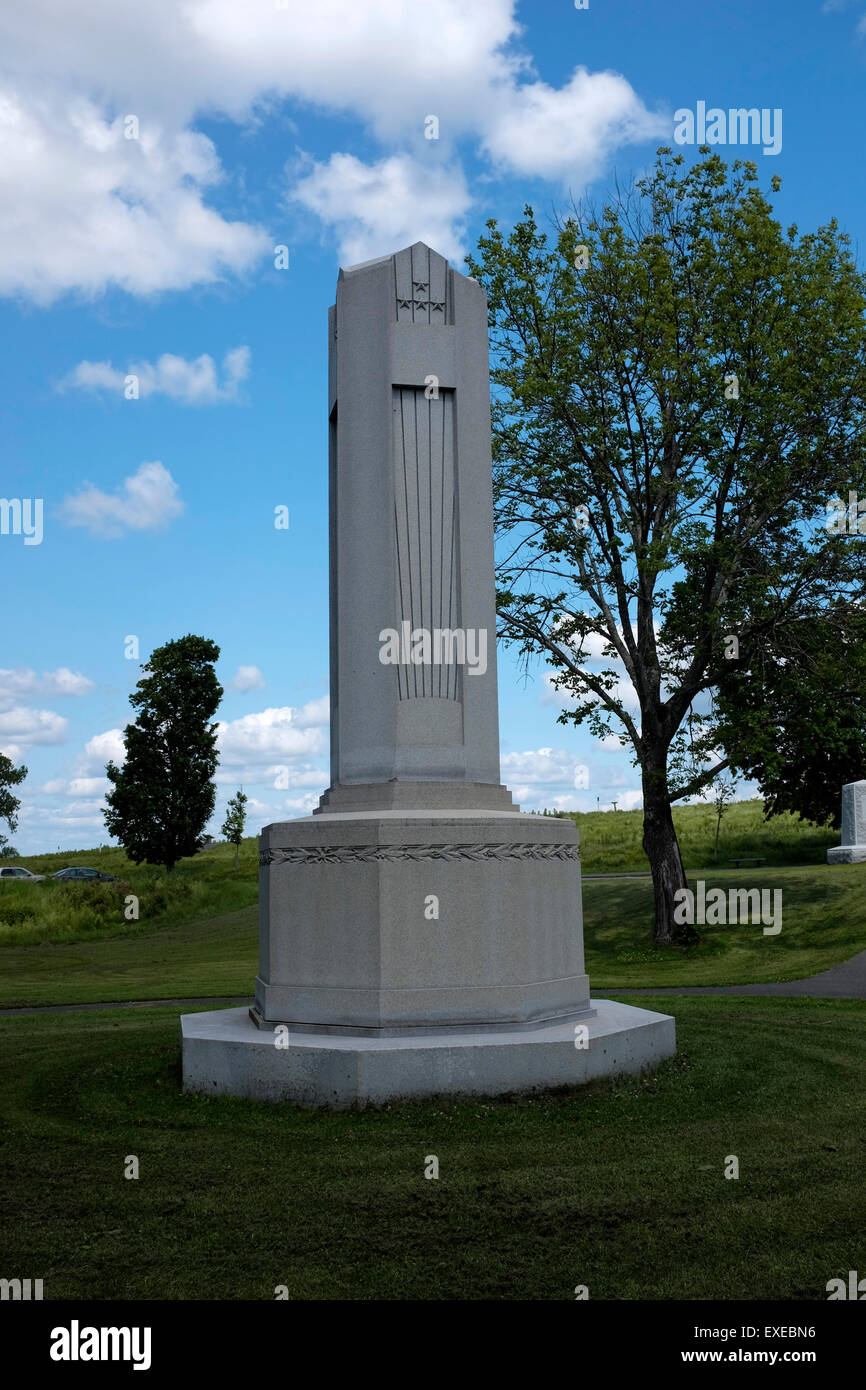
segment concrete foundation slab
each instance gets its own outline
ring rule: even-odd
[[[675,1020],[670,1016],[607,1000],[592,1000],[593,1014],[576,1023],[558,1021],[518,1030],[387,1037],[297,1033],[276,1024],[270,1034],[254,1024],[247,1007],[182,1015],[184,1090],[212,1095],[231,1095],[270,1102],[290,1102],[303,1107],[348,1108],[437,1095],[493,1095],[581,1085],[600,1077],[642,1072],[675,1054]]]

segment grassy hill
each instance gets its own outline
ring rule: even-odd
[[[826,848],[839,843],[839,832],[821,827],[787,814],[764,821],[762,800],[753,800],[731,803],[722,819],[717,857],[714,852],[717,814],[711,805],[674,807],[673,818],[686,870],[703,870],[724,866],[734,857],[764,857],[771,866],[826,864]],[[575,813],[570,816],[580,830],[582,867],[585,874],[639,871],[648,871],[649,865],[641,846],[643,827],[643,810]]]

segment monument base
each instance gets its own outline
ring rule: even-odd
[[[849,863],[857,863],[866,861],[866,845],[843,845],[827,849],[827,860],[828,864]]]
[[[595,1079],[645,1071],[676,1053],[674,1019],[670,1016],[607,1000],[592,1000],[593,1014],[577,1024],[563,1021],[495,1032],[456,1032],[393,1037],[279,1031],[279,1024],[270,1033],[256,1026],[247,1007],[182,1015],[183,1090],[211,1095],[230,1095],[262,1101],[289,1102],[305,1107],[346,1108],[440,1095],[497,1095],[584,1084]]]

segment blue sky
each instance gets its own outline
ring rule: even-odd
[[[782,152],[719,146],[722,157],[755,157],[764,183],[780,173],[779,218],[808,230],[835,215],[859,252],[864,243],[863,98],[866,91],[866,0],[822,6],[821,0],[734,0],[722,6],[685,6],[672,0],[589,0],[588,10],[552,0],[437,0],[436,6],[395,0],[254,0],[153,1],[146,7],[87,0],[34,0],[0,17],[0,287],[2,497],[44,500],[42,543],[0,534],[0,576],[6,611],[0,666],[0,748],[30,768],[15,845],[25,853],[105,842],[101,810],[105,758],[117,755],[139,666],[124,653],[134,635],[143,661],[153,647],[190,631],[212,637],[222,648],[221,762],[215,831],[228,798],[241,783],[251,798],[251,828],[306,812],[327,783],[327,318],[339,266],[425,240],[459,264],[491,215],[508,225],[530,200],[542,216],[587,191],[602,198],[613,174],[638,176],[673,135],[675,110],[705,105],[782,110]],[[540,669],[527,682],[508,652],[499,652],[503,777],[525,809],[640,805],[639,780],[626,752],[561,725]],[[289,530],[274,528],[274,507],[289,507]],[[127,375],[139,376],[139,399],[124,398]],[[274,247],[289,247],[289,268],[276,269]],[[428,115],[439,119],[438,140],[424,138]],[[589,788],[574,787],[577,766],[589,768]]]

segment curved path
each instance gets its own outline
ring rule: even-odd
[[[800,996],[827,998],[866,998],[866,949],[846,961],[810,977],[794,981],[725,986],[708,986],[612,989],[610,993],[619,994],[698,995],[753,995]]]
[[[55,1005],[0,1008],[0,1017],[7,1016],[86,1011],[145,1008],[176,1007],[196,1005],[253,1005],[253,997],[227,996],[210,996],[167,999],[95,1002]]]

